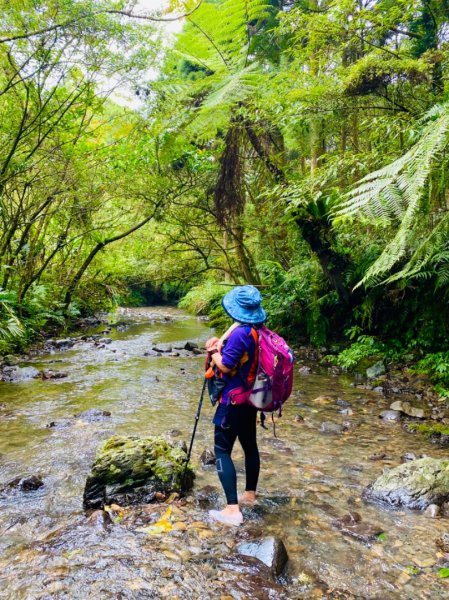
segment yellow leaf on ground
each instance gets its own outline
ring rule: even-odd
[[[169,521],[172,513],[172,508],[170,505],[167,510],[157,522],[146,527],[138,528],[137,531],[146,533],[149,535],[157,535],[169,532],[173,529],[173,524]]]

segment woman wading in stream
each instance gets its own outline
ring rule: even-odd
[[[240,498],[240,503],[253,504],[256,498],[256,491],[260,468],[260,460],[256,437],[256,425],[257,409],[246,402],[239,404],[239,390],[248,386],[254,378],[257,367],[257,330],[266,320],[266,314],[261,305],[262,298],[260,293],[254,286],[247,285],[236,287],[223,297],[222,303],[224,310],[235,321],[221,339],[214,337],[209,339],[206,344],[212,362],[219,370],[218,376],[221,389],[213,422],[215,426],[214,446],[215,450],[217,472],[225,493],[227,504],[222,511],[212,510],[208,512],[211,518],[229,525],[239,526],[243,520],[237,493],[237,484],[236,471],[231,455],[235,441],[238,439],[243,449],[245,457],[246,484],[245,491]]]

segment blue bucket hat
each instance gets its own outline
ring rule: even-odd
[[[222,300],[222,305],[227,314],[234,320],[241,323],[258,324],[264,323],[267,318],[266,314],[261,305],[262,297],[258,289],[250,285],[237,286],[225,295]]]

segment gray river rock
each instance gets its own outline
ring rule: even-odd
[[[376,480],[367,490],[365,495],[367,499],[384,503],[392,506],[423,510],[432,505],[440,505],[449,500],[449,460],[422,458],[403,464],[388,471]]]
[[[265,564],[277,576],[281,575],[288,561],[288,555],[283,541],[277,537],[271,536],[259,540],[241,543],[237,547],[237,552],[242,555],[256,558]]]
[[[408,402],[404,401],[394,401],[390,406],[390,410],[398,411],[408,416],[415,418],[423,419],[428,415],[428,411],[422,408],[415,407]]]

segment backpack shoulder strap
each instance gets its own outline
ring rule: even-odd
[[[255,348],[254,359],[249,372],[248,377],[248,387],[252,387],[256,377],[259,363],[259,335],[257,331],[254,327],[251,327],[251,334],[255,343]]]

